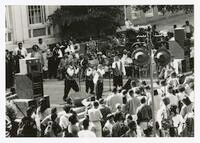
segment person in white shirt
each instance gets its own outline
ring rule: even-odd
[[[76,92],[80,91],[79,90],[79,87],[77,83],[74,78],[75,75],[78,74],[79,70],[79,68],[78,68],[74,65],[74,61],[70,61],[68,68],[66,69],[65,76],[65,84],[64,93],[63,100],[66,101],[66,99],[68,96],[69,92],[71,88]]]
[[[70,40],[68,45],[64,52],[67,53],[71,54],[74,53],[75,53],[74,45],[72,41]]]
[[[79,131],[78,133],[78,137],[84,137],[82,138],[87,137],[96,137],[95,133],[91,131],[87,128],[89,128],[89,120],[90,119],[86,118],[84,119],[82,125],[83,123],[83,130]]]
[[[39,38],[38,41],[38,45],[40,53],[41,52],[43,59],[43,68],[42,66],[44,73],[45,71],[45,75],[48,70],[48,66],[47,51],[48,47],[46,43],[44,42],[43,42],[42,38]]]
[[[170,101],[170,103],[168,107],[172,106],[170,105],[174,105],[178,106],[178,101],[179,101],[177,96],[176,95],[173,90],[174,90],[172,86],[169,86],[168,89],[168,94],[167,92],[166,97],[168,97]]]
[[[64,109],[64,113],[60,116],[59,124],[63,131],[67,129],[68,129],[68,125],[70,124],[69,119],[69,118],[72,114],[71,112],[70,114],[71,106],[70,105],[66,105],[62,108]]]
[[[127,75],[126,74],[125,68],[123,63],[119,58],[119,56],[115,56],[114,61],[112,64],[113,74],[113,86],[117,88],[119,87],[119,88],[123,86],[123,76]]]
[[[26,49],[25,47],[24,49],[22,42],[19,42],[18,45],[19,46],[15,49],[14,54],[14,55],[18,55],[18,51],[20,51],[21,55],[25,58],[28,54],[27,50]]]
[[[102,97],[103,89],[103,76],[105,73],[105,71],[102,65],[100,64],[99,63],[97,70],[94,74],[93,83],[94,81],[95,88],[96,94],[95,92],[97,99],[97,100],[101,98]]]
[[[88,93],[90,89],[90,94],[94,94],[94,83],[93,82],[94,70],[91,65],[90,63],[86,70],[86,82],[85,80],[86,88],[86,92]]]
[[[123,103],[122,96],[119,94],[116,88],[115,89],[114,87],[113,92],[110,96],[107,97],[107,103],[108,107],[112,108],[111,109],[112,114],[113,113],[116,112],[117,108],[116,109],[116,104],[120,103],[118,104],[122,105]]]
[[[180,134],[182,130],[182,128],[184,121],[183,117],[179,114],[177,112],[177,106],[171,106],[170,111],[171,118],[172,122],[172,126],[173,126],[177,135],[181,135]]]
[[[89,120],[91,124],[91,131],[93,131],[96,135],[96,137],[102,137],[102,133],[101,120],[103,116],[102,115],[100,110],[99,109],[99,105],[98,101],[94,101],[93,106],[94,107],[88,110]]]
[[[194,103],[194,97],[195,99],[194,95],[195,97],[194,92],[194,83],[192,81],[190,84],[189,82],[190,91],[189,96],[188,96],[191,102]]]
[[[107,116],[107,120],[104,126],[103,130],[109,130],[110,137],[112,134],[112,128],[115,122],[114,121],[114,115],[112,114],[108,114]]]

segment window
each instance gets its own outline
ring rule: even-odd
[[[46,35],[46,28],[41,28],[37,29],[33,29],[33,37],[37,37]]]
[[[29,21],[29,24],[33,24],[42,23],[46,22],[46,17],[45,6],[28,6]]]

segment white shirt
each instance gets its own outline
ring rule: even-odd
[[[95,133],[89,130],[82,130],[78,132],[78,137],[96,137]]]
[[[64,114],[60,117],[60,120],[59,125],[60,125],[62,129],[66,129],[69,125],[70,123],[68,119],[69,119],[69,117],[73,114],[69,113],[68,114],[66,113]]]
[[[38,42],[38,46],[40,50],[44,52],[47,51],[48,48],[46,43],[44,42],[41,43],[43,44],[39,44]]]
[[[190,100],[193,104],[194,102],[194,91],[191,91],[188,97],[189,97]]]
[[[101,75],[102,77],[105,73],[104,69],[96,69],[98,70],[94,73],[94,77],[93,80],[94,84],[97,84],[97,82],[99,78],[99,77]],[[99,75],[99,72],[101,74]]]
[[[110,132],[110,134],[112,134],[112,130],[113,124],[111,124],[109,120],[107,120],[104,126],[104,128],[107,128]]]
[[[93,69],[89,67],[90,68],[87,68],[86,72],[86,76],[89,76],[93,74]]]
[[[166,95],[166,97],[168,97],[170,101],[169,107],[171,105],[177,105],[178,107],[178,97],[175,95],[169,93],[169,94]]]
[[[118,94],[112,94],[109,96],[108,96],[107,100],[107,104],[111,109],[112,112],[115,112],[117,110],[116,107],[117,102],[118,103],[122,105],[123,102],[122,97],[121,95],[117,93]]]
[[[100,110],[99,109],[91,108],[93,109],[89,109],[88,112],[90,122],[100,122],[103,116],[102,115]]]
[[[112,67],[114,70],[116,68],[116,64],[117,64],[119,71],[121,68],[120,66],[122,65],[122,72],[125,76],[126,74],[125,68],[123,62],[119,60],[120,61],[117,61],[113,62]],[[123,64],[121,64],[121,63],[122,63]]]
[[[73,68],[72,66],[71,66],[67,69],[67,72],[69,76],[73,76],[74,74],[77,74],[79,72],[79,68],[76,68],[75,67]],[[74,68],[75,68],[75,69]]]
[[[74,45],[68,45],[66,49],[65,48],[65,53],[69,52],[70,53],[74,53],[75,52]]]
[[[20,50],[19,47],[17,47],[14,52],[14,55],[17,55],[19,50],[20,52],[21,50],[21,55],[25,57],[29,54],[28,53],[25,47],[24,49],[23,46]]]

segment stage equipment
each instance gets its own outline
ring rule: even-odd
[[[168,64],[171,60],[171,56],[169,51],[167,49],[163,48],[162,48],[158,50],[157,50],[154,55],[154,59],[156,63],[160,66],[164,66]]]
[[[132,55],[133,63],[138,66],[142,66],[146,65],[150,63],[150,57],[148,51],[147,53],[147,49],[146,51],[144,46],[144,48],[139,47],[139,48],[133,51]]]

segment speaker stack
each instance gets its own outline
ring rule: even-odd
[[[41,64],[39,60],[39,59],[34,58],[31,58],[27,59],[20,59],[19,64],[20,62],[20,73],[15,74],[16,91],[18,99],[14,99],[13,101],[17,107],[19,115],[26,115],[26,109],[31,106],[36,108],[38,105],[41,98],[43,98],[47,100],[46,105],[48,107],[50,107],[49,96],[44,96],[43,87],[43,81]]]

